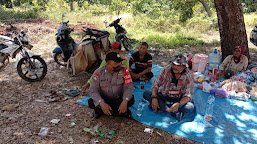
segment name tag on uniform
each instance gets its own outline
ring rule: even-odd
[[[180,93],[180,91],[176,90],[169,90],[169,94],[174,95],[179,95]]]

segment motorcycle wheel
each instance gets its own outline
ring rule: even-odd
[[[122,43],[124,48],[125,48],[126,51],[130,51],[132,48],[131,44],[129,40],[126,36],[125,34],[121,40]]]
[[[54,59],[56,63],[62,66],[66,66],[66,62],[64,62],[64,57],[63,53],[55,53],[54,55]]]
[[[28,58],[22,58],[18,63],[17,67],[17,71],[20,77],[26,81],[30,82],[34,82],[42,80],[45,76],[47,72],[47,66],[44,60],[39,56],[32,56],[30,59],[33,65],[30,63]]]

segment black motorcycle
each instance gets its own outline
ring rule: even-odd
[[[125,49],[125,50],[130,51],[132,48],[131,44],[129,40],[126,35],[127,31],[125,30],[126,29],[121,26],[123,25],[119,25],[120,20],[122,19],[120,18],[117,19],[107,26],[106,28],[110,27],[114,27],[116,31],[116,35],[115,37],[116,41],[121,42],[121,43]]]
[[[250,34],[250,42],[252,42],[256,47],[257,45],[257,24],[253,29]]]
[[[68,25],[69,21],[65,22],[63,20],[58,30],[57,37],[56,39],[59,46],[60,47],[56,47],[53,51],[54,55],[54,59],[59,65],[66,66],[66,63],[68,59],[72,56],[72,54],[81,43],[87,41],[87,45],[88,44],[92,43],[93,46],[96,51],[96,55],[99,55],[98,50],[99,49],[101,49],[100,39],[110,36],[109,32],[100,30],[83,27],[82,30],[84,33],[80,41],[78,42],[74,42],[73,38],[70,36],[71,30]],[[67,17],[66,16],[65,12],[62,16],[62,18],[65,17]]]

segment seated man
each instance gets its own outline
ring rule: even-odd
[[[95,118],[97,118],[101,115],[106,114],[104,115],[123,116],[128,118],[132,118],[131,111],[127,108],[134,104],[134,97],[132,94],[133,90],[132,81],[131,77],[127,68],[123,66],[119,63],[123,60],[117,52],[111,52],[106,55],[106,66],[99,68],[94,72],[92,82],[89,89],[91,98],[88,101],[89,107],[95,110]]]
[[[151,72],[152,64],[152,56],[147,52],[148,50],[148,44],[145,42],[141,43],[141,44],[138,52],[133,53],[131,57],[129,62],[130,68],[130,73],[133,80],[133,81],[137,80],[142,77],[145,78],[145,82],[146,81],[150,80],[153,76],[153,73]],[[135,69],[132,69],[131,66],[134,62],[135,64]]]
[[[168,112],[179,121],[183,118],[183,113],[188,112],[193,112],[194,108],[194,106],[192,102],[191,102],[193,94],[193,89],[194,85],[193,81],[193,77],[191,73],[187,68],[187,63],[186,58],[184,55],[180,54],[175,54],[177,55],[173,56],[171,61],[173,65],[169,65],[163,68],[156,79],[154,81],[152,85],[152,92],[150,91],[145,91],[143,94],[144,99],[145,99],[150,102],[149,107],[149,108],[153,109],[156,113],[158,111],[162,112],[166,111]],[[160,92],[158,92],[158,91],[160,87]]]
[[[110,53],[111,52],[115,52],[119,54],[121,51],[121,44],[118,42],[113,42],[111,45]],[[92,80],[92,75],[91,77],[87,82],[86,84],[82,86],[81,91],[84,91],[89,88],[90,85]],[[120,63],[125,66],[129,69],[129,62],[127,58],[121,55],[120,54],[121,58],[125,59]],[[100,68],[106,65],[106,61],[104,60],[103,60],[100,65],[99,68]]]

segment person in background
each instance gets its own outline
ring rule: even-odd
[[[190,71],[188,70],[187,65],[187,61],[185,56],[179,53],[175,55],[174,55],[171,60],[172,64],[167,66],[163,68],[154,81],[152,85],[152,91],[145,91],[143,94],[143,98],[149,101],[149,108],[154,110],[156,112],[168,112],[175,118],[179,121],[182,120],[183,114],[185,113],[189,113],[193,112],[194,108],[194,104],[192,103],[193,91],[194,84],[193,77]],[[158,93],[159,89],[160,87],[160,93],[159,91]]]
[[[152,64],[152,57],[148,52],[148,44],[146,42],[142,42],[139,48],[139,51],[133,53],[129,61],[129,69],[131,76],[134,82],[142,77],[144,78],[146,82],[152,78],[153,77],[153,73],[151,72]],[[134,62],[135,64],[135,69],[132,69],[131,66]]]
[[[120,62],[123,60],[119,54],[115,52],[111,52],[106,55],[106,65],[102,67],[95,70],[91,84],[89,89],[91,98],[88,101],[89,107],[95,110],[94,113],[95,119],[103,115],[122,116],[128,118],[132,118],[131,111],[127,108],[134,104],[134,97],[132,94],[133,91],[132,80],[128,70],[126,67],[122,66]]]
[[[238,72],[245,71],[248,65],[248,58],[244,55],[243,54],[243,47],[241,46],[236,46],[233,52],[233,55],[231,55],[227,56],[221,64],[219,68],[219,71],[217,76],[220,78],[221,77],[223,77],[227,79],[234,75],[236,75]]]
[[[113,42],[111,45],[110,53],[111,52],[115,52],[119,54],[120,54],[121,50],[121,44],[118,42]],[[91,77],[87,82],[86,84],[82,86],[81,91],[83,91],[83,92],[87,90],[88,89],[90,85],[92,80],[92,75]],[[121,55],[120,55],[123,60],[121,63],[121,64],[125,66],[129,69],[129,62],[127,58]],[[100,65],[99,68],[104,66],[106,65],[106,61],[104,60],[103,60]]]

